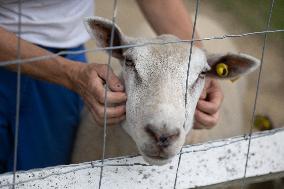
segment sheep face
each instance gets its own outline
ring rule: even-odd
[[[179,39],[171,35],[164,35],[149,39],[136,39],[127,37],[123,35],[119,28],[115,25],[114,36],[114,46],[130,44],[152,43],[145,46],[140,46],[123,49],[113,50],[112,55],[120,60],[123,67],[123,77],[125,85],[125,89],[128,96],[126,106],[126,119],[122,126],[128,134],[132,137],[144,159],[151,164],[162,165],[170,161],[180,150],[185,140],[186,136],[192,127],[196,105],[205,84],[205,75],[218,78],[230,79],[246,73],[256,68],[259,63],[256,59],[247,55],[238,54],[216,55],[206,56],[205,52],[199,48],[193,47],[189,70],[188,69],[189,56],[190,48],[189,44],[174,43]],[[112,25],[110,21],[99,17],[87,18],[86,24],[89,31],[96,39],[99,46],[104,47],[109,46]],[[227,67],[225,71],[230,71],[225,73],[218,73],[217,68],[219,64],[225,64]],[[171,42],[163,45],[152,44],[160,42]]]
[[[123,76],[126,88],[126,92],[128,97],[127,103],[126,114],[127,118],[123,126],[129,134],[135,141],[140,152],[146,161],[156,164],[162,164],[167,162],[175,155],[179,152],[184,142],[186,135],[192,126],[193,116],[197,101],[203,88],[205,79],[202,73],[210,68],[207,63],[205,54],[202,50],[195,48],[193,50],[189,73],[188,86],[187,104],[185,109],[185,101],[186,85],[187,69],[189,58],[189,44],[178,44],[172,43],[164,45],[151,45],[127,49],[122,55],[126,58],[122,61],[123,65]],[[164,35],[148,41],[151,42],[161,42],[178,40],[176,37],[169,35]],[[138,43],[142,40],[136,40],[131,43]],[[144,38],[142,42],[148,42]]]

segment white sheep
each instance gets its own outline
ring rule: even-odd
[[[162,165],[169,162],[180,150],[185,141],[187,135],[192,127],[196,105],[205,83],[205,76],[224,79],[232,79],[251,72],[259,66],[259,62],[256,58],[243,54],[230,54],[221,55],[215,54],[208,55],[201,49],[193,47],[189,71],[187,103],[185,108],[185,104],[186,82],[190,44],[186,43],[175,43],[180,39],[171,35],[163,35],[153,38],[131,38],[124,35],[116,24],[115,26],[114,39],[114,46],[145,43],[174,42],[161,45],[153,44],[125,49],[121,49],[113,50],[112,55],[120,60],[123,70],[122,78],[124,82],[127,95],[126,112],[126,119],[121,125],[124,130],[118,127],[108,129],[107,142],[110,138],[118,140],[107,146],[106,157],[125,154],[132,154],[136,152],[136,145],[139,152],[147,162],[151,164]],[[89,160],[99,159],[101,156],[102,137],[101,132],[96,132],[91,138],[86,138],[84,133],[88,132],[83,125],[91,119],[90,114],[85,112],[83,120],[78,132],[73,158],[74,162],[83,161],[77,157],[79,153],[81,158],[85,152],[91,151],[96,153],[84,159]],[[98,17],[88,18],[86,23],[89,31],[95,38],[98,46],[103,47],[109,46],[112,24],[109,20]],[[221,66],[221,74],[217,74],[217,67],[224,64],[226,69]],[[87,149],[81,149],[82,145]],[[125,130],[130,137],[126,136]],[[97,130],[102,130],[98,126]]]

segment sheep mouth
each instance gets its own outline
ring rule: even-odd
[[[172,159],[175,156],[170,154],[169,154],[159,151],[161,152],[154,152],[156,153],[152,152],[154,153],[149,152],[141,151],[143,153],[140,153],[148,159],[157,160],[162,160],[160,161]]]
[[[145,161],[151,165],[161,166],[171,162],[172,158],[173,157],[167,157],[167,158],[159,156],[150,156],[144,155],[142,156]]]
[[[166,154],[161,153],[153,155],[154,154],[150,154],[144,153],[144,156],[150,159],[159,160],[168,160],[173,158],[174,157]]]
[[[153,156],[145,155],[147,156],[147,157],[152,159],[159,160],[167,160],[171,158],[169,157],[155,156]]]
[[[157,165],[159,166],[164,165],[168,163],[173,159],[174,155],[173,156],[169,154],[161,153],[155,152],[157,153],[152,152],[154,153],[149,153],[148,151],[148,153],[140,149],[140,153],[145,161],[151,165]]]

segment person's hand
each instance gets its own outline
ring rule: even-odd
[[[195,113],[195,118],[194,129],[209,129],[215,126],[217,123],[219,119],[220,109],[221,104],[223,100],[223,93],[217,80],[210,78],[206,78],[206,81],[205,86],[197,104],[197,107]]]
[[[75,91],[81,96],[96,122],[99,126],[103,126],[104,122],[104,113],[105,91],[105,85],[107,77],[107,65],[103,64],[97,64],[94,63],[90,64],[81,64],[73,69],[73,79],[72,79]],[[122,91],[124,91],[124,87],[119,78],[115,75],[111,69],[109,70],[108,85],[109,89],[107,93],[107,103],[108,107],[106,109],[107,123],[110,127],[110,125],[115,125],[119,123],[125,119],[125,110],[126,94]]]

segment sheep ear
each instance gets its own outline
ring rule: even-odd
[[[225,55],[215,54],[207,55],[207,61],[211,68],[206,74],[206,76],[212,77],[220,79],[230,79],[232,80],[241,76],[249,73],[255,70],[259,67],[260,63],[261,62],[257,59],[249,55],[245,54],[235,54],[229,53]]]
[[[111,20],[106,19],[101,17],[99,17],[93,16],[95,17],[91,17],[85,18],[85,25],[87,29],[87,30],[92,37],[95,38],[97,46],[103,48],[108,47],[110,46],[111,34],[113,25]],[[115,24],[114,27],[114,31],[113,46],[119,46],[125,44],[126,44],[126,40],[124,36],[119,27]],[[115,49],[117,50],[112,50],[112,56],[116,58],[122,59],[123,57],[123,53],[122,49]]]

